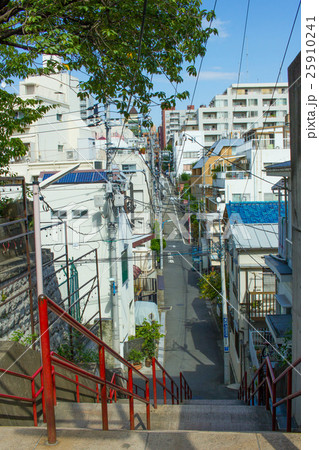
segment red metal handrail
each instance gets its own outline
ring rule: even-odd
[[[182,404],[183,400],[183,391],[184,393],[184,399],[192,399],[192,392],[189,385],[184,376],[181,371],[180,374],[180,401]]]
[[[269,357],[266,357],[253,376],[253,377],[249,386],[247,386],[247,371],[245,373],[239,389],[238,397],[247,403],[253,405],[256,394],[257,395],[259,407],[262,403],[262,389],[265,389],[265,405],[267,410],[270,410],[270,398],[272,402],[272,430],[275,431],[277,427],[276,424],[276,408],[283,403],[287,403],[287,418],[286,431],[291,433],[292,405],[292,400],[300,396],[302,391],[292,392],[292,372],[294,368],[301,364],[301,358],[299,358],[293,363],[288,366],[282,373],[275,377],[271,362]],[[277,401],[277,395],[276,390],[278,382],[285,377],[287,375],[287,395],[283,398]],[[255,384],[257,379],[257,386]]]
[[[41,295],[38,300],[39,306],[39,315],[41,342],[41,348],[43,367],[45,410],[47,423],[48,444],[52,444],[56,442],[56,429],[54,409],[54,389],[52,373],[52,362],[59,366],[66,368],[70,371],[96,382],[101,385],[101,390],[100,394],[102,414],[102,422],[103,430],[108,430],[107,395],[107,386],[123,393],[129,397],[130,425],[130,429],[134,431],[134,399],[144,402],[146,405],[147,429],[150,429],[150,409],[149,386],[149,379],[107,345],[99,338],[77,321],[69,314],[45,295]],[[91,374],[82,369],[51,354],[49,333],[48,310],[49,309],[72,327],[98,345],[99,349],[99,358],[100,374],[99,376]],[[126,389],[106,380],[105,358],[105,350],[122,364],[128,368],[128,381]],[[133,392],[133,371],[145,380],[145,397],[142,397]]]
[[[171,395],[172,404],[174,404],[176,399],[178,405],[179,403],[179,390],[178,386],[170,375],[166,371],[163,366],[159,363],[155,357],[153,357],[152,360],[153,387],[154,408],[157,408],[157,384],[159,384],[163,389],[164,404],[167,404],[167,393]],[[156,373],[156,365],[162,372],[162,377],[163,381],[161,382],[159,378],[157,378]],[[171,384],[171,388],[169,389],[166,384],[166,377],[169,378]],[[175,392],[175,386],[176,388],[176,395]]]
[[[38,396],[43,392],[42,377],[41,375],[41,387],[36,393],[35,388],[35,379],[39,374],[42,375],[42,367],[40,367],[34,374],[30,376],[19,373],[5,369],[0,368],[0,372],[4,373],[8,375],[14,376],[18,378],[22,378],[27,380],[31,382],[31,397],[23,397],[14,395],[6,394],[0,394],[0,398],[5,398],[13,400],[24,401],[32,403],[33,411],[33,416],[34,426],[38,427],[37,412],[37,406],[36,404]],[[43,405],[43,398],[42,403]]]

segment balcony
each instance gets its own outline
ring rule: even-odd
[[[270,315],[275,314],[276,310],[276,305],[275,292],[254,292],[246,291],[246,303],[241,303],[240,306],[241,312],[247,315],[248,319],[259,320],[265,320],[266,315]]]

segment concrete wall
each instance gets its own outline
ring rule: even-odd
[[[21,330],[27,336],[31,334],[31,325],[30,304],[29,293],[26,291],[4,305],[0,305],[0,339],[8,339],[14,331]],[[45,267],[43,272],[44,284],[44,291],[50,298],[58,303],[62,300],[58,286],[58,282],[54,270],[53,263]],[[64,321],[58,320],[52,325],[50,334],[52,347],[56,350],[61,343],[67,330],[67,326]],[[17,281],[3,290],[0,284],[0,291],[9,298],[14,295],[19,291],[22,291],[29,287],[27,277]],[[33,299],[34,321],[38,322],[38,307],[36,295],[36,288],[33,291]],[[43,252],[43,259],[44,263],[50,260],[53,256],[51,252],[47,250]],[[32,282],[35,287],[35,273],[32,274]],[[35,327],[35,333],[40,334],[37,324]],[[14,273],[10,272],[13,278]],[[7,265],[10,266],[9,260]],[[12,265],[15,263],[12,260]],[[36,345],[39,349],[39,344]]]
[[[26,351],[26,347],[16,342],[0,341],[0,368],[27,375],[33,375],[41,365],[41,356],[39,351],[35,351],[30,349]],[[28,402],[20,402],[13,400],[0,397],[0,426],[33,426],[33,421],[32,404]],[[0,375],[0,393],[19,396],[29,398],[31,397],[31,382],[5,373]],[[57,401],[76,401],[76,395],[75,384],[56,376],[57,397]],[[94,393],[92,393],[84,388],[80,388],[80,400],[86,402],[94,402],[96,397]],[[41,420],[42,412],[42,407],[41,396],[39,396],[37,403],[37,409],[38,419]],[[57,372],[65,375],[74,380],[76,375],[57,367]],[[80,377],[79,382],[95,390],[95,384]],[[40,377],[38,376],[36,380],[35,387],[36,392],[40,387]]]
[[[293,292],[292,299],[293,303],[292,310],[292,361],[301,356],[301,78],[301,54],[299,53],[288,69],[289,94],[290,120],[291,128],[290,132],[291,136],[291,167],[292,189],[292,250]],[[293,402],[293,413],[298,424],[301,424],[301,403],[300,398]],[[293,374],[293,391],[301,389],[301,378],[299,374],[295,372]]]

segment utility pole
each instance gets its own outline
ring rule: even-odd
[[[158,197],[159,218],[160,232],[160,269],[163,270],[163,250],[164,252],[163,243],[163,227],[162,206],[161,191],[160,186],[161,166],[161,151],[162,150],[158,149],[159,153],[159,161],[158,182],[158,191],[157,189]]]
[[[105,109],[105,119],[106,141],[106,172],[108,187],[106,194],[107,212],[108,217],[107,232],[109,247],[109,282],[110,302],[112,306],[112,348],[118,353],[120,353],[119,314],[118,282],[117,275],[117,254],[116,250],[117,218],[114,213],[112,201],[114,197],[112,178],[111,167],[110,142],[110,137],[109,133],[110,129],[109,118],[109,110],[110,100],[108,99],[104,103]]]
[[[221,278],[222,300],[222,305],[223,327],[224,349],[224,384],[226,385],[230,384],[230,375],[229,352],[229,346],[228,323],[227,307],[226,288],[225,265],[225,257],[224,246],[222,241],[221,224],[221,213],[219,210],[219,220],[220,242],[220,268]]]

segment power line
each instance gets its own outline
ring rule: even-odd
[[[270,102],[267,111],[263,114],[265,114],[265,118],[267,119],[268,114],[272,105],[276,88],[280,77],[281,72],[287,52],[290,42],[294,28],[299,11],[301,5],[301,1],[300,1],[297,9],[291,29],[282,60],[280,66],[275,84]],[[259,137],[258,143],[254,156],[253,163],[252,161],[252,166],[254,165],[257,154],[258,151],[260,146],[259,145],[265,126],[265,122],[263,122],[263,125],[261,133]],[[248,180],[247,179],[245,186],[243,194],[245,193],[248,184]]]

